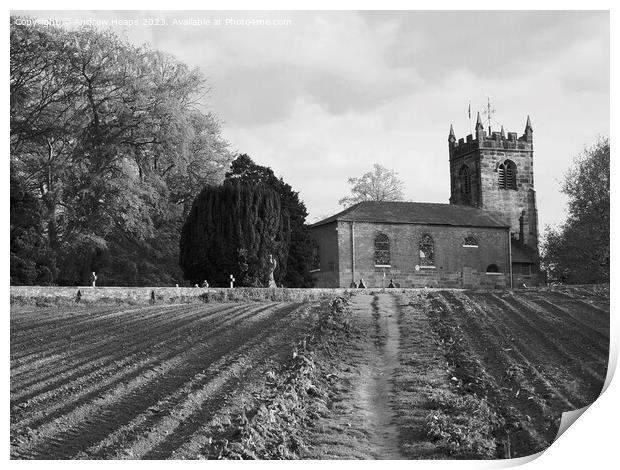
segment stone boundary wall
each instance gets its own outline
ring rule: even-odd
[[[499,286],[476,286],[470,289],[438,287],[426,287],[383,289],[375,287],[370,287],[365,289],[333,288],[292,289],[282,288],[214,288],[164,287],[98,287],[94,288],[87,286],[64,287],[34,286],[10,286],[10,300],[13,302],[46,301],[62,300],[62,303],[75,301],[78,289],[81,293],[81,300],[87,302],[123,302],[145,304],[151,302],[152,292],[155,296],[155,302],[166,302],[170,303],[194,301],[227,302],[262,301],[289,301],[293,302],[312,301],[331,298],[348,293],[361,293],[374,294],[382,291],[396,293],[418,292],[427,290],[490,292],[495,291]],[[529,286],[524,290],[554,290],[558,287],[546,286]],[[508,291],[516,291],[523,290],[522,285],[515,285],[515,288],[504,287],[500,289]],[[592,288],[592,285],[576,286],[566,288]],[[208,294],[207,298],[199,299],[204,294]]]
[[[292,289],[282,288],[273,289],[263,288],[199,288],[179,287],[99,287],[93,288],[88,286],[62,287],[36,286],[10,286],[10,302],[20,302],[41,301],[43,305],[47,304],[46,300],[51,302],[60,300],[62,304],[75,301],[78,289],[82,293],[81,301],[90,302],[122,302],[142,304],[148,304],[151,300],[152,291],[155,295],[155,302],[173,303],[178,302],[204,301],[217,302],[272,301],[289,301],[294,302],[313,301],[341,296],[346,293],[361,293],[372,294],[384,292],[398,293],[419,292],[428,290],[451,291],[459,291],[468,290],[478,292],[490,292],[495,290],[492,286],[472,289],[438,287],[394,288],[394,289],[371,287],[365,289],[335,288]],[[200,298],[203,294],[208,294],[208,299]],[[526,290],[541,290],[532,287]],[[522,289],[505,289],[511,291]]]
[[[147,303],[153,300],[161,302],[168,302],[198,300],[203,295],[212,301],[266,301],[270,300],[281,301],[294,301],[317,300],[343,294],[346,289],[304,289],[270,288],[204,288],[178,287],[104,287],[78,286],[71,287],[41,286],[10,286],[10,293],[11,301],[27,300],[31,299],[52,300],[56,299],[74,301],[79,290],[81,295],[80,300],[85,302],[104,301],[122,301],[142,303]]]

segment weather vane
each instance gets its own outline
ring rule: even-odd
[[[486,116],[487,124],[488,122],[488,126],[489,136],[492,132],[491,127],[492,116],[496,111],[496,109],[491,107],[490,99],[487,95],[487,110],[482,113]]]

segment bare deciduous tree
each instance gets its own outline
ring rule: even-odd
[[[388,169],[378,164],[374,164],[373,171],[370,171],[357,178],[353,177],[348,179],[348,183],[352,186],[350,195],[339,200],[339,204],[345,207],[349,207],[360,202],[367,201],[402,201],[404,198],[403,194],[404,186],[403,182],[398,177],[396,171]]]

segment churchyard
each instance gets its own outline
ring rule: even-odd
[[[11,459],[86,459],[385,458],[507,458],[525,456],[547,448],[555,438],[562,413],[592,403],[601,392],[607,369],[609,340],[609,286],[560,286],[519,290],[473,291],[438,289],[334,290],[315,295],[284,295],[281,289],[212,290],[210,295],[177,298],[101,299],[13,296],[11,308],[11,379],[10,414]]]

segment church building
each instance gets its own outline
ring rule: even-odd
[[[537,214],[533,175],[533,130],[528,116],[523,136],[513,132],[485,132],[479,113],[474,134],[457,140],[451,125],[448,138],[451,192],[448,204],[405,202],[362,202],[310,226],[315,245],[313,273],[316,287],[351,287],[363,281],[365,287],[387,287],[391,283],[398,287],[506,288],[537,285],[540,281]]]

